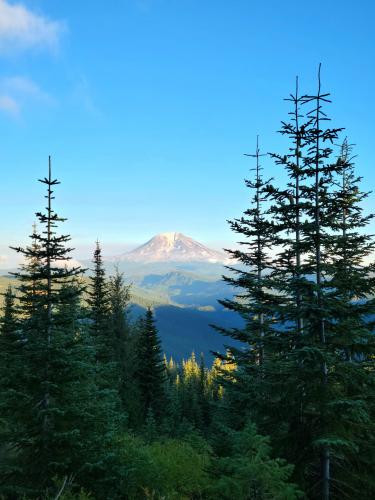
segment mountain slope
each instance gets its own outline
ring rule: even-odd
[[[171,355],[175,360],[180,361],[189,357],[193,350],[198,356],[202,352],[207,363],[211,363],[214,357],[212,352],[219,352],[224,354],[226,349],[225,345],[234,345],[240,348],[240,344],[229,338],[224,337],[212,328],[212,324],[218,325],[225,328],[241,328],[243,325],[243,320],[236,314],[230,311],[226,311],[222,308],[212,311],[203,311],[192,308],[183,308],[170,305],[161,305],[155,307],[155,313],[156,325],[158,329],[162,343],[163,349],[169,359]],[[132,309],[132,314],[133,318],[143,314],[145,310],[141,307],[134,305]]]
[[[155,308],[156,323],[160,333],[163,348],[168,356],[172,356],[177,360],[189,357],[193,350],[198,354],[203,351],[207,362],[211,362],[213,357],[211,351],[225,352],[225,344],[233,344],[232,340],[219,335],[210,325],[214,324],[229,328],[242,326],[242,320],[237,314],[225,310],[218,303],[216,299],[233,296],[233,290],[223,282],[212,279],[202,280],[198,276],[176,272],[172,272],[162,275],[153,274],[144,276],[138,284],[133,283],[131,290],[131,315],[135,318],[144,313],[147,307],[151,306]],[[16,289],[18,282],[11,276],[0,276],[0,307],[2,303],[2,295],[10,283]]]

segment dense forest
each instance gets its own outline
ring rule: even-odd
[[[108,276],[103,265],[100,243],[95,246],[91,271],[68,265],[71,258],[70,237],[59,232],[59,226],[65,220],[53,210],[58,181],[52,176],[51,161],[47,176],[40,180],[46,190],[46,209],[39,213],[27,246],[13,249],[25,258],[4,296],[0,342],[0,497],[6,499],[257,499],[375,499],[375,408],[374,263],[370,263],[375,243],[366,229],[373,216],[362,213],[362,202],[369,194],[360,190],[361,179],[355,173],[353,148],[341,129],[330,126],[327,110],[330,95],[321,91],[320,74],[317,91],[311,95],[299,93],[297,78],[295,92],[288,97],[290,111],[280,130],[287,146],[283,152],[262,154],[257,141],[247,185],[252,202],[242,216],[228,223],[239,238],[239,248],[229,251],[234,263],[226,268],[224,280],[239,291],[234,299],[221,301],[224,306],[242,317],[244,328],[226,329],[214,324],[214,329],[229,340],[226,352],[216,353],[212,367],[198,353],[179,363],[164,356],[151,304],[144,315],[136,320],[128,315],[132,290],[121,272]],[[278,186],[270,177],[280,172],[287,182]],[[268,173],[260,163],[267,157],[272,167]]]

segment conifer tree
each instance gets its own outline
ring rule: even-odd
[[[179,364],[170,356],[169,362],[164,354],[164,360],[166,379],[166,398],[168,402],[168,410],[164,422],[166,430],[166,434],[173,437],[179,434],[182,417],[182,387]]]
[[[89,277],[90,285],[88,292],[88,299],[89,311],[91,322],[91,331],[96,347],[96,354],[98,362],[103,362],[105,363],[114,361],[114,340],[110,334],[109,321],[110,304],[108,284],[102,258],[99,241],[97,240],[93,258],[94,269],[93,267],[93,275]]]
[[[11,459],[13,470],[8,466],[6,483],[13,486],[13,492],[39,494],[52,483],[54,477],[67,475],[82,470],[87,462],[93,459],[88,446],[89,437],[86,431],[89,422],[82,420],[90,403],[94,392],[91,388],[92,368],[90,361],[90,348],[84,344],[82,335],[78,335],[78,324],[60,322],[63,304],[71,304],[77,301],[81,292],[80,288],[70,286],[82,272],[80,268],[64,265],[69,261],[71,248],[66,246],[70,239],[68,235],[58,235],[56,231],[57,224],[64,221],[52,208],[54,187],[60,183],[51,175],[51,162],[49,158],[49,176],[39,181],[47,187],[47,210],[36,214],[43,231],[33,231],[30,246],[15,248],[27,261],[15,275],[19,281],[20,319],[18,326],[22,349],[14,356],[14,364],[22,363],[24,373],[23,390],[27,396],[13,410],[14,428],[9,440],[14,451]],[[8,297],[8,307],[12,303]]]
[[[264,359],[264,338],[270,326],[268,319],[266,304],[269,299],[267,289],[267,272],[270,266],[268,251],[274,242],[273,225],[268,221],[267,210],[263,208],[270,181],[263,179],[261,172],[260,158],[265,155],[261,154],[257,137],[255,154],[245,155],[255,159],[255,176],[255,180],[246,180],[246,185],[254,193],[252,199],[252,207],[246,210],[241,218],[229,222],[231,229],[235,232],[246,237],[245,241],[239,241],[241,248],[237,250],[227,250],[231,257],[245,265],[246,269],[227,267],[232,274],[224,278],[227,283],[241,290],[246,289],[245,295],[240,291],[235,300],[225,300],[221,302],[226,308],[241,313],[246,323],[246,329],[235,331],[221,331],[225,334],[251,345],[251,356],[257,361],[256,365],[261,369]],[[236,356],[243,356],[237,349]],[[248,350],[245,356],[250,354]]]
[[[184,418],[195,428],[202,429],[203,425],[203,418],[201,404],[201,380],[202,374],[193,351],[191,355],[187,360],[183,360],[181,369],[180,388],[179,393],[180,397],[181,411]]]
[[[295,118],[293,124],[283,124],[282,133],[286,133],[293,141],[290,155],[273,155],[279,164],[284,166],[291,179],[288,188],[296,189],[297,179],[300,183],[298,212],[303,220],[298,223],[300,240],[297,247],[297,221],[295,203],[284,204],[279,190],[273,192],[275,204],[272,208],[278,223],[279,239],[282,243],[282,250],[274,260],[273,285],[284,298],[282,315],[278,309],[276,316],[281,326],[277,356],[273,359],[274,377],[270,369],[270,385],[275,393],[285,390],[289,397],[278,403],[279,416],[290,425],[278,433],[279,443],[286,457],[297,465],[296,472],[300,482],[315,495],[325,499],[351,491],[347,481],[339,483],[337,464],[348,463],[349,449],[359,444],[361,432],[345,434],[344,429],[352,428],[357,413],[352,411],[358,400],[344,399],[351,382],[338,374],[349,372],[348,367],[340,370],[342,352],[348,352],[343,339],[348,335],[358,352],[374,349],[370,326],[364,315],[373,309],[371,297],[374,283],[371,274],[371,266],[364,266],[364,260],[374,247],[371,238],[363,235],[358,238],[357,228],[366,226],[370,218],[361,216],[360,202],[363,197],[352,195],[359,192],[358,187],[352,186],[351,196],[348,196],[348,165],[342,157],[337,161],[333,161],[333,145],[342,129],[323,127],[328,118],[322,107],[329,102],[329,95],[321,92],[319,67],[318,91],[316,95],[298,98],[298,94],[292,97],[296,111],[293,117],[299,116],[298,103],[304,106],[313,105],[313,110],[306,113],[304,125],[299,129]],[[366,379],[370,384],[370,378],[363,364],[355,363],[358,379],[357,392]],[[277,421],[271,410],[263,408],[269,420],[265,430],[271,432]],[[356,418],[369,418],[369,410],[362,407]],[[350,227],[355,244],[352,248],[346,230]],[[364,314],[352,315],[358,306]],[[352,215],[351,224],[346,223],[350,211]],[[349,271],[343,274],[343,260]],[[350,326],[348,310],[354,321]],[[360,428],[358,420],[354,428]],[[363,301],[359,307],[358,299]]]
[[[4,295],[3,315],[1,319],[1,335],[0,340],[1,346],[0,353],[5,355],[10,354],[15,350],[18,351],[18,348],[21,343],[21,338],[18,329],[18,321],[16,307],[16,298],[14,294],[12,286],[8,285],[7,289]],[[7,361],[4,359],[1,367],[6,371],[4,364]]]
[[[122,404],[120,358],[117,351],[122,350],[121,346],[117,344],[117,338],[120,333],[119,312],[118,308],[124,298],[122,294],[123,290],[119,290],[120,296],[115,297],[105,273],[99,242],[97,241],[93,261],[94,266],[92,276],[89,277],[90,285],[88,290],[89,324],[90,335],[95,354],[95,372],[94,376],[96,388],[95,401],[98,419],[95,431],[98,440],[102,442],[101,433],[106,431],[106,438],[103,443],[107,447],[101,463],[95,473],[101,475],[103,488],[116,488],[119,449],[116,449],[116,442],[125,427],[127,417]],[[116,304],[112,316],[111,309],[111,298]],[[122,284],[120,278],[115,288]]]
[[[255,425],[248,422],[241,431],[234,431],[225,427],[225,433],[222,437],[228,446],[223,449],[223,453],[214,459],[213,473],[215,478],[212,485],[212,498],[233,499],[282,499],[295,500],[302,497],[302,492],[291,481],[293,467],[280,459],[271,458],[271,452],[270,439],[257,433]]]
[[[322,93],[319,74],[317,95],[308,96],[292,95],[292,123],[283,123],[281,132],[292,141],[287,155],[272,155],[278,164],[284,167],[289,177],[286,188],[265,187],[270,202],[269,215],[273,220],[268,256],[268,271],[263,285],[268,295],[260,298],[258,308],[251,281],[237,280],[237,285],[244,289],[241,299],[255,319],[259,320],[259,312],[263,309],[270,326],[262,337],[263,359],[259,356],[259,343],[247,335],[249,321],[243,331],[223,332],[249,344],[250,348],[241,352],[231,349],[238,367],[236,380],[227,396],[231,405],[242,404],[245,397],[252,402],[247,412],[257,423],[262,433],[271,435],[277,453],[296,465],[294,477],[312,498],[342,498],[343,494],[352,497],[371,498],[367,467],[374,451],[373,441],[369,438],[372,427],[373,372],[370,365],[374,348],[373,325],[371,319],[374,308],[372,297],[374,290],[373,265],[365,264],[374,247],[372,238],[362,231],[371,218],[362,215],[360,203],[366,195],[361,193],[348,158],[348,147],[344,147],[338,160],[333,160],[334,146],[341,129],[322,126],[329,120],[322,106],[329,102],[329,95]],[[257,219],[249,222],[250,228],[235,226],[247,239],[253,237],[257,227]],[[247,266],[249,276],[254,276],[255,263],[245,255],[239,260]],[[227,301],[223,303],[240,312],[247,309],[242,306]],[[358,452],[361,448],[363,452],[362,468],[358,466]],[[314,108],[302,116],[301,106]],[[367,435],[367,447],[362,437]],[[255,389],[249,395],[249,386]]]
[[[93,265],[94,263],[93,275],[89,277],[90,281],[90,286],[88,292],[88,300],[91,338],[95,349],[96,363],[96,384],[98,388],[97,397],[97,401],[103,412],[103,418],[109,425],[110,421],[115,427],[124,421],[124,415],[121,411],[120,381],[121,379],[118,351],[122,348],[116,344],[116,338],[119,333],[117,330],[118,324],[118,316],[116,327],[114,321],[114,316],[111,317],[111,311],[110,290],[103,263],[99,242],[98,241],[94,252]],[[116,300],[122,300],[118,296]],[[119,311],[115,311],[117,316]]]
[[[108,287],[109,309],[109,335],[113,343],[114,360],[116,364],[118,372],[118,390],[123,409],[127,416],[129,425],[134,426],[139,415],[139,396],[136,384],[134,382],[136,364],[135,357],[135,347],[136,339],[135,330],[130,322],[128,312],[130,297],[130,285],[125,284],[123,274],[116,268],[114,275],[109,277]]]
[[[156,419],[160,419],[163,415],[163,411],[165,407],[165,390],[166,376],[165,367],[162,355],[161,344],[155,324],[154,316],[150,306],[140,324],[139,336],[136,349],[137,354],[136,359],[137,365],[135,375],[140,394],[140,399],[142,407],[142,411],[143,419],[150,415],[150,409]]]
[[[202,422],[202,429],[208,429],[210,422],[210,406],[208,386],[208,371],[205,364],[203,353],[202,352],[200,357],[199,372],[198,395],[198,400],[200,409],[200,413]]]
[[[12,459],[16,450],[12,444],[12,437],[19,432],[22,432],[22,423],[13,417],[23,411],[22,408],[29,403],[27,394],[25,392],[25,382],[27,378],[27,374],[22,356],[23,341],[18,322],[15,300],[15,296],[11,286],[9,285],[4,295],[4,302],[3,311],[1,319],[0,340],[0,436],[2,447],[0,458],[0,472],[2,477],[10,477],[14,471],[15,467],[14,461]],[[0,494],[6,494],[13,489],[6,484],[0,481]]]
[[[337,236],[326,238],[325,249],[329,278],[324,290],[326,306],[330,316],[327,321],[327,342],[330,355],[332,385],[334,389],[330,391],[329,405],[332,409],[330,429],[337,440],[340,435],[341,445],[338,446],[334,440],[331,457],[332,492],[346,490],[353,496],[370,499],[374,494],[374,483],[369,467],[375,455],[374,424],[374,412],[375,380],[373,370],[373,356],[375,351],[374,326],[372,318],[375,306],[373,296],[375,284],[374,275],[375,264],[369,260],[373,254],[375,243],[372,237],[362,231],[375,215],[364,215],[361,203],[368,197],[368,193],[361,191],[360,184],[361,178],[355,175],[352,147],[346,139],[342,143],[336,165],[340,170],[332,196],[327,199],[326,221]]]
[[[225,363],[232,365],[234,361],[238,368],[234,375],[236,382],[231,388],[232,407],[236,409],[232,412],[232,418],[239,418],[244,424],[247,412],[254,412],[254,400],[264,401],[266,388],[265,369],[271,363],[270,352],[274,345],[275,331],[277,335],[277,327],[274,320],[275,308],[283,302],[282,297],[274,293],[270,277],[272,262],[270,254],[279,241],[273,222],[269,217],[269,208],[267,200],[271,189],[270,180],[263,179],[260,161],[262,156],[257,138],[255,153],[249,156],[255,159],[255,180],[246,180],[246,186],[252,191],[251,205],[240,218],[229,222],[231,229],[242,237],[239,250],[228,250],[229,255],[240,264],[227,267],[231,274],[223,279],[229,284],[239,290],[234,299],[219,301],[224,307],[241,315],[245,325],[242,329],[224,329],[215,325],[215,329],[223,334],[241,342],[243,347],[230,346],[226,354],[218,356]],[[222,390],[223,386],[218,384],[217,389]]]
[[[112,331],[114,346],[117,351],[117,355],[120,356],[129,339],[130,333],[130,328],[129,321],[127,317],[127,310],[130,298],[130,285],[125,285],[123,274],[116,268],[114,275],[109,277],[108,290],[108,295],[110,319],[110,327]]]

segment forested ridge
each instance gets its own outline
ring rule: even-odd
[[[104,268],[100,244],[96,242],[90,271],[68,264],[71,257],[70,236],[59,233],[65,219],[54,211],[54,200],[60,190],[49,159],[48,175],[40,180],[45,190],[46,208],[37,214],[28,246],[13,248],[25,258],[4,295],[0,342],[0,497],[6,499],[257,499],[375,499],[375,387],[374,364],[375,267],[372,261],[375,242],[367,227],[374,216],[362,213],[362,204],[369,194],[361,190],[361,178],[355,173],[355,153],[342,128],[333,128],[328,116],[329,94],[322,91],[319,72],[317,91],[312,95],[300,93],[297,78],[295,90],[287,99],[291,110],[280,126],[286,150],[276,153],[261,153],[259,138],[254,153],[249,154],[250,174],[246,184],[251,196],[250,205],[241,217],[228,222],[239,238],[239,249],[226,251],[234,258],[226,270],[224,280],[238,291],[236,296],[220,303],[240,316],[245,327],[228,329],[214,324],[217,335],[227,336],[227,352],[215,353],[214,363],[209,367],[198,351],[182,362],[165,358],[151,304],[138,320],[128,314],[132,291],[121,271],[109,276]],[[288,180],[284,185],[273,181],[281,171]]]

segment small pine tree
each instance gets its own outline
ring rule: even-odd
[[[114,343],[114,348],[119,359],[120,360],[130,336],[130,328],[129,321],[127,317],[127,310],[130,298],[130,285],[125,285],[123,274],[116,268],[115,274],[109,278],[108,289],[109,315],[109,320],[112,338]]]
[[[202,422],[202,430],[205,430],[209,428],[211,415],[210,412],[210,403],[208,387],[208,371],[205,364],[203,353],[202,352],[200,357],[199,372],[198,395],[198,400],[200,409],[200,413]]]
[[[221,498],[226,499],[239,498],[256,500],[269,498],[295,500],[304,496],[291,481],[293,466],[287,464],[284,460],[272,458],[271,454],[270,439],[257,433],[255,425],[251,423],[247,423],[242,431],[236,431],[226,428],[221,429],[229,439],[224,438],[228,445],[224,450],[224,454],[213,460],[213,472],[214,479],[210,493],[213,498]]]

